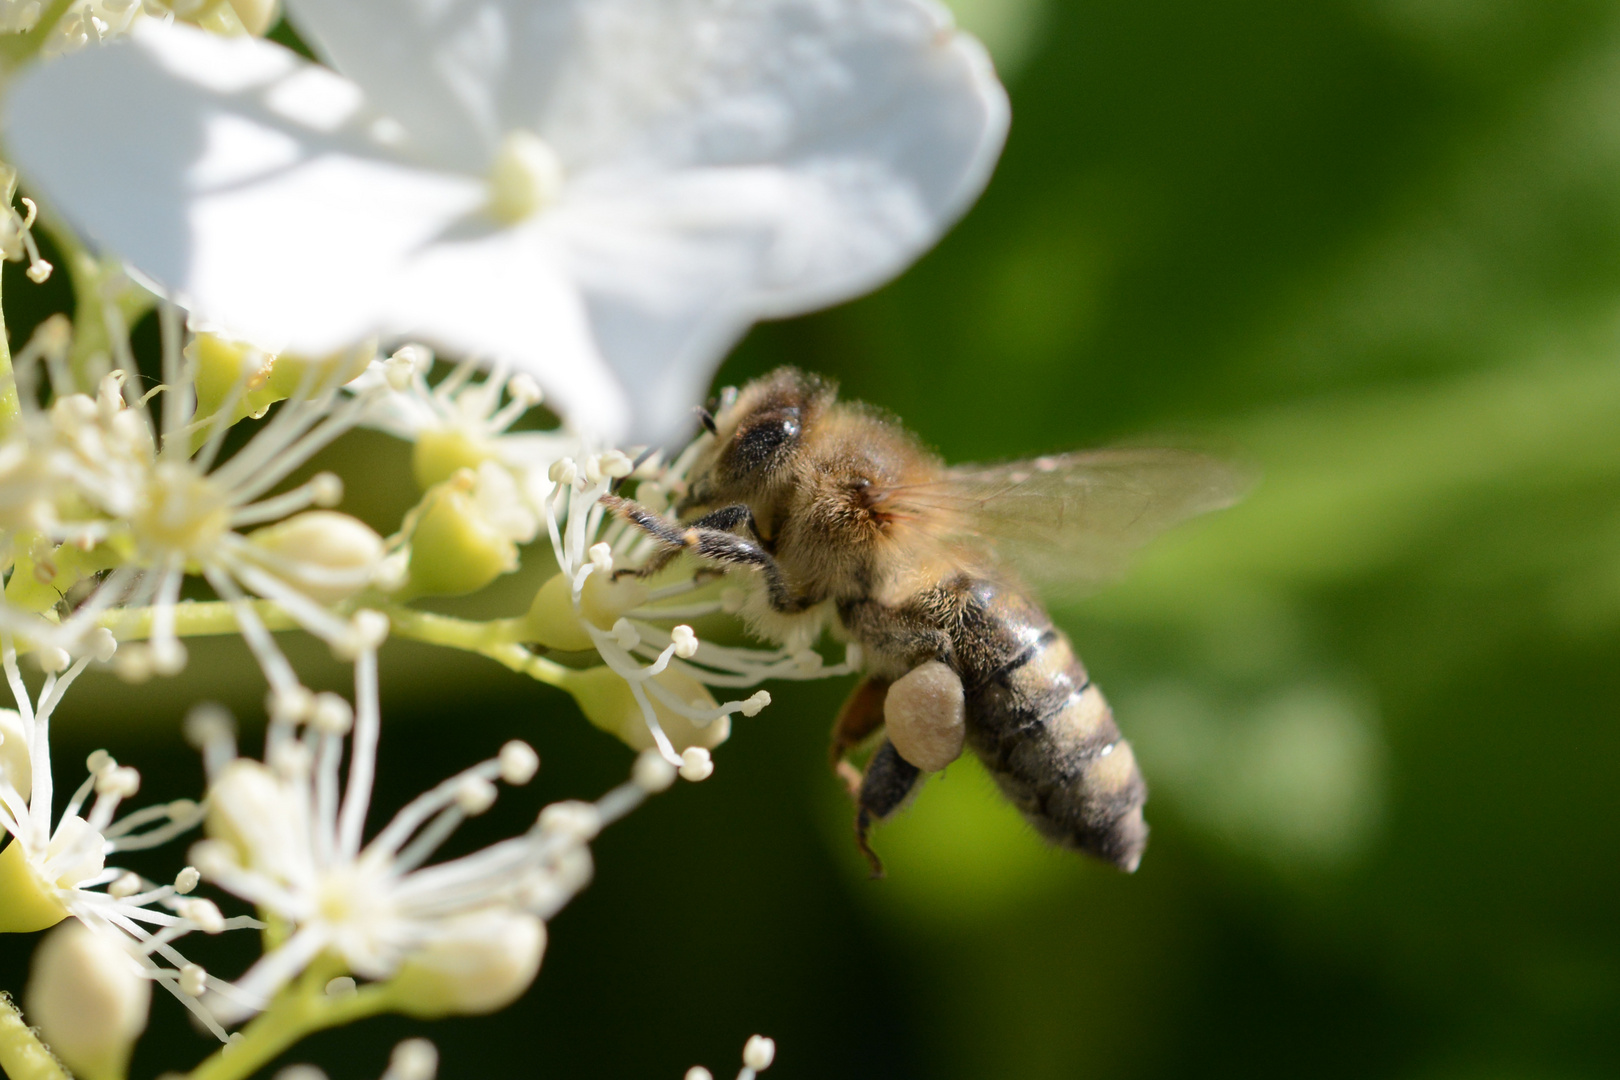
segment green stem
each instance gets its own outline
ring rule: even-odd
[[[175,634],[184,637],[235,634],[239,629],[235,614],[230,604],[222,601],[187,601],[175,605]],[[142,640],[150,636],[154,617],[154,608],[144,607],[111,611],[99,617],[99,624],[109,629],[118,640]],[[266,600],[249,601],[266,628],[273,631],[299,629],[298,623],[278,605]]]
[[[351,1023],[389,1010],[391,997],[387,983],[367,986],[343,997],[333,997],[323,992],[326,981],[334,968],[316,964],[294,985],[278,996],[269,1009],[240,1032],[240,1037],[208,1057],[189,1074],[186,1080],[243,1080],[302,1039],[318,1031]]]
[[[533,653],[521,644],[526,632],[526,620],[519,618],[473,621],[391,605],[384,608],[391,621],[392,631],[401,637],[481,655],[546,684],[565,689],[575,670]],[[232,606],[222,601],[183,602],[175,606],[174,629],[178,637],[189,637],[235,634],[239,629]],[[155,612],[150,607],[110,611],[98,620],[120,640],[143,640],[150,636]],[[263,599],[250,601],[263,624],[271,631],[299,629],[297,622],[278,605]]]
[[[0,991],[0,1068],[10,1080],[72,1080],[69,1074],[27,1025],[9,995]]]
[[[403,637],[483,655],[513,670],[553,686],[564,687],[573,669],[534,654],[521,645],[526,629],[526,620],[519,618],[479,622],[419,611],[399,606],[391,606],[385,609],[390,618],[393,631]]]

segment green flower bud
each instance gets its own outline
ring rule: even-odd
[[[316,360],[288,354],[273,355],[248,344],[204,332],[195,334],[184,351],[195,367],[196,421],[203,421],[215,415],[236,394],[227,423],[233,425],[246,417],[261,418],[272,404],[294,395],[307,379],[311,386],[330,385],[335,378],[338,386],[360,376],[376,353],[373,343]],[[210,435],[206,425],[193,436],[194,446],[201,446]],[[230,14],[232,5],[220,3],[215,9]],[[256,0],[243,0],[250,7]]]
[[[0,853],[0,932],[21,933],[35,932],[55,925],[67,917],[68,912],[54,894],[47,890],[28,860],[22,844],[12,838]]]
[[[637,752],[655,746],[655,741],[647,725],[641,708],[625,680],[605,666],[570,673],[564,685],[592,724],[618,738]],[[678,752],[693,746],[711,749],[726,741],[730,731],[730,716],[721,716],[700,727],[690,719],[672,711],[650,691],[648,696],[660,725]],[[701,709],[715,709],[716,702],[706,687],[684,671],[668,668],[653,679],[681,700]]]
[[[581,615],[599,629],[608,630],[625,614],[646,602],[649,590],[644,580],[628,577],[615,581],[610,574],[593,573],[582,588],[580,612],[576,614],[572,602],[571,583],[566,574],[558,573],[546,582],[537,593],[526,618],[526,635],[529,640],[558,651],[585,651],[595,647],[590,635],[580,621]]]
[[[518,543],[533,539],[539,521],[526,504],[511,474],[495,462],[486,462],[475,472],[465,469],[429,490],[411,514],[410,555],[402,596],[460,595],[476,591],[519,566]]]
[[[501,575],[515,570],[519,563],[517,545],[494,528],[479,512],[467,488],[453,479],[431,489],[421,503],[421,512],[410,538],[410,556],[403,594],[412,597],[426,595],[459,595],[477,591]]]
[[[484,462],[496,459],[495,448],[491,442],[459,430],[451,428],[425,430],[418,435],[412,450],[413,473],[419,487],[424,490],[449,479],[461,469],[477,470]]]
[[[134,1044],[146,1027],[151,994],[149,981],[140,976],[136,959],[74,919],[44,938],[35,953],[26,996],[27,1016],[56,1055],[83,1080],[124,1080]]]
[[[240,383],[242,388],[230,413],[229,423],[233,424],[247,417],[261,417],[275,401],[283,399],[288,394],[269,388],[269,377],[275,357],[255,347],[205,332],[195,334],[185,348],[185,354],[195,368],[196,420],[203,421],[215,415],[225,404]],[[195,437],[199,444],[208,438],[204,430]]]

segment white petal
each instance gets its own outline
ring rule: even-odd
[[[385,315],[392,332],[466,354],[507,361],[533,374],[547,393],[549,402],[564,414],[576,431],[611,442],[626,434],[631,413],[624,386],[602,362],[576,285],[563,275],[556,247],[533,226],[451,235],[419,250],[404,266]]]
[[[248,38],[227,39],[145,19],[128,42],[36,66],[14,87],[7,103],[9,147],[30,180],[97,243],[123,256],[199,315],[250,339],[309,352],[325,352],[387,327],[379,324],[401,262],[483,201],[483,186],[473,178],[433,172],[402,163],[360,129],[359,90],[271,43]]]
[[[288,0],[287,7],[297,28],[320,56],[364,87],[378,108],[404,124],[412,151],[442,166],[484,171],[504,133],[512,127],[533,128],[538,107],[547,98],[571,42],[572,5],[551,0],[343,0]],[[526,103],[514,115],[512,102]]]

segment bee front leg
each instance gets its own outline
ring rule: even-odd
[[[852,798],[858,798],[863,779],[862,772],[847,760],[848,754],[884,724],[884,708],[889,682],[876,676],[871,676],[860,683],[841,709],[833,728],[830,758],[835,772],[846,784]]]
[[[919,786],[923,777],[922,771],[902,758],[891,742],[885,740],[871,760],[857,795],[857,811],[854,829],[857,847],[869,862],[872,878],[883,878],[884,870],[881,860],[871,848],[868,841],[868,832],[873,824],[887,819],[903,807]]]
[[[643,530],[666,546],[667,556],[649,561],[649,567],[660,568],[681,551],[687,551],[702,559],[720,563],[750,567],[759,571],[765,580],[771,605],[778,613],[797,614],[815,605],[820,598],[794,595],[775,559],[758,541],[752,511],[745,505],[723,507],[687,524],[666,519],[630,500],[610,495],[602,498],[602,504]],[[733,531],[745,527],[750,536]],[[644,567],[637,574],[643,576],[651,571]]]

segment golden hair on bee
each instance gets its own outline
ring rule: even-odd
[[[889,413],[838,398],[834,383],[785,367],[721,397],[718,412],[701,416],[713,440],[696,462],[675,522],[623,498],[614,500],[616,510],[662,543],[662,551],[637,573],[650,574],[684,551],[754,584],[744,615],[756,633],[779,642],[812,642],[830,622],[862,646],[868,673],[835,722],[832,761],[856,800],[856,841],[878,874],[882,867],[866,842],[870,826],[897,813],[927,776],[970,748],[1042,836],[1134,871],[1146,844],[1145,783],[1101,693],[1024,581],[1102,577],[1116,568],[1118,557],[1185,517],[1230,504],[1244,485],[1236,470],[1203,455],[1163,450],[1111,450],[1060,455],[1006,465],[948,467]],[[848,757],[881,730],[885,735],[861,772]]]

